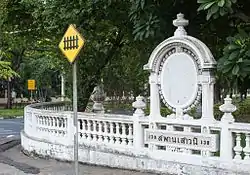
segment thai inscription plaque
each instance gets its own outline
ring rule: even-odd
[[[176,131],[155,130],[148,129],[145,129],[145,143],[151,143],[156,145],[165,146],[173,146],[179,148],[183,148],[195,150],[208,151],[214,152],[218,151],[218,135],[216,134],[207,134],[197,133],[189,132],[191,133]]]

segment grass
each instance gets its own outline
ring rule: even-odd
[[[24,109],[22,108],[17,108],[13,109],[0,109],[0,117],[7,118],[14,118],[18,116],[23,116],[24,114]]]

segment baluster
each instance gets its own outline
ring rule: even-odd
[[[185,126],[184,128],[184,132],[191,132],[192,131],[191,127]],[[182,150],[187,154],[192,154],[192,150],[190,149],[180,149]]]
[[[173,125],[166,125],[166,130],[169,131],[174,131],[174,129]]]
[[[66,118],[62,117],[62,136],[65,137],[66,133],[66,127],[65,129],[66,123]]]
[[[47,120],[48,123],[47,124],[49,128],[51,125],[50,118],[48,115]]]
[[[50,122],[50,126],[52,129],[53,125],[53,118],[51,117],[49,117]]]
[[[63,118],[63,128],[66,128],[66,118]]]
[[[87,140],[90,141],[92,140],[91,135],[91,121],[89,120],[87,120],[87,125],[88,127],[87,131],[88,129],[87,136]]]
[[[250,160],[250,133],[246,133],[245,135],[246,137],[245,142],[246,140],[246,145],[243,150],[245,155],[244,160]]]
[[[52,117],[53,125],[53,129],[51,131],[52,134],[55,134],[56,126],[56,118],[54,117]]]
[[[121,144],[123,145],[127,145],[126,139],[127,141],[126,136],[126,127],[125,123],[122,123],[121,127],[122,125],[122,137],[121,135],[122,139],[122,143]]]
[[[55,121],[53,117],[51,117],[51,126],[54,127],[55,127]]]
[[[44,125],[44,116],[41,116],[42,120],[41,118],[41,125]]]
[[[83,120],[82,126],[83,130],[83,136],[82,134],[83,138],[83,139],[87,139],[87,131],[88,133],[87,129],[88,131],[87,127],[88,128],[87,124],[87,120]]]
[[[98,138],[98,142],[102,142],[103,141],[102,132],[102,123],[103,122],[99,121],[98,126],[98,135],[99,133]]]
[[[41,116],[42,119],[41,122],[42,127],[44,124],[44,116]]]
[[[83,127],[83,122],[85,122],[81,119],[78,119],[77,128],[78,126],[78,134],[79,142],[82,142],[80,141],[84,139],[84,137],[83,134],[84,136],[83,132],[84,128]]]
[[[46,124],[46,116],[44,116],[43,119],[43,129],[45,133],[46,131],[46,127],[47,129]]]
[[[234,159],[241,160],[241,154],[242,150],[241,143],[241,134],[240,133],[236,133],[236,146],[232,149],[236,152],[235,153]]]
[[[174,131],[174,129],[173,125],[166,125],[166,130],[169,131]],[[174,147],[172,146],[166,146],[166,151],[173,152],[174,151]]]
[[[93,141],[97,141],[97,131],[96,126],[97,128],[96,124],[96,121],[93,121]]]
[[[49,128],[50,128],[49,132],[52,133],[53,133],[53,121],[52,117],[48,117],[49,123]]]
[[[79,122],[80,127],[79,128],[83,127],[81,128],[83,129],[79,129],[81,136],[81,140],[85,140],[87,138],[86,131],[87,130],[86,127],[86,120],[80,119],[81,122]]]
[[[55,117],[56,126],[55,131],[56,136],[59,136],[59,118],[57,117]]]
[[[108,137],[108,125],[107,127],[108,123],[109,122],[104,122],[104,142],[107,143],[109,142]]]
[[[41,117],[39,116],[37,116],[38,124],[39,126],[41,123]]]
[[[56,117],[53,117],[54,123],[54,127],[57,127],[57,122]]]
[[[59,118],[57,117],[55,117],[56,124],[55,133],[56,136],[59,136]]]
[[[57,117],[58,125],[59,131],[61,127],[61,118]]]
[[[114,124],[112,121],[110,124],[110,135],[111,135],[110,139],[110,143],[114,144],[115,142],[115,137],[114,128]]]
[[[128,128],[129,126],[128,131],[129,131],[128,134],[128,145],[131,146],[133,145],[132,141],[133,137],[132,133],[133,129],[132,127],[133,125],[132,124],[128,124]]]
[[[115,127],[116,131],[115,138],[116,139],[115,144],[120,144],[120,139],[119,135],[120,135],[119,131],[120,127],[119,129],[119,123],[115,123]]]
[[[50,132],[51,130],[49,122],[49,116],[47,116],[46,119],[46,126],[47,132]]]
[[[42,120],[41,116],[37,115],[38,123],[38,128],[37,128],[40,133],[41,130],[41,124]]]

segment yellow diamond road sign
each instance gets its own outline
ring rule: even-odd
[[[67,58],[70,63],[74,62],[74,61],[82,48],[84,44],[84,40],[82,36],[77,30],[74,26],[74,25],[71,24],[68,28],[63,37],[60,43],[59,42],[59,47],[63,53]]]

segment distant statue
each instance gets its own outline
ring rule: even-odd
[[[92,92],[91,99],[93,100],[94,104],[92,110],[93,112],[100,113],[104,113],[104,108],[103,103],[105,99],[106,96],[104,92],[104,86],[102,82],[99,86],[98,84],[94,89],[93,94]]]
[[[15,94],[17,93],[13,90],[11,94],[12,99],[15,99],[17,94]]]

